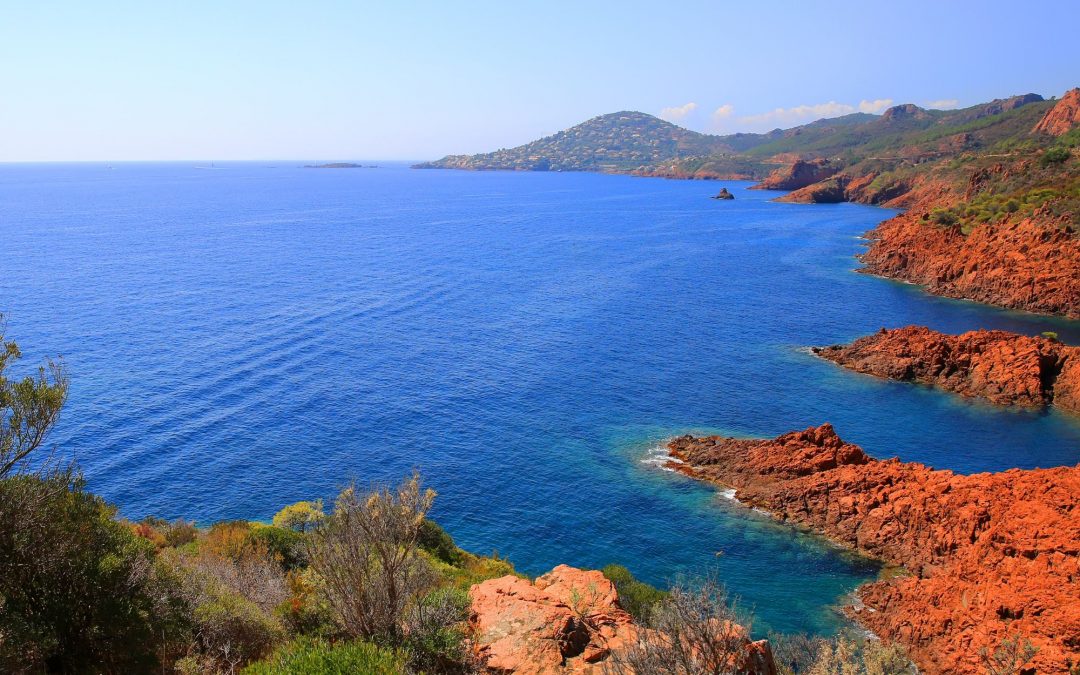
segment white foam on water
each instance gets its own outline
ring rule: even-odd
[[[664,471],[673,472],[676,471],[668,465],[669,463],[682,464],[681,460],[670,455],[665,442],[662,442],[652,447],[650,447],[640,462],[651,467],[660,469]]]

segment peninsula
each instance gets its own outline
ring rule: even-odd
[[[928,292],[1016,309],[1080,318],[1080,169],[1076,149],[1080,142],[1080,89],[1072,89],[1059,100],[1046,100],[1038,94],[1017,95],[957,110],[931,110],[909,104],[894,106],[880,115],[857,113],[763,134],[744,133],[721,136],[698,133],[642,113],[625,111],[597,117],[554,135],[515,148],[477,155],[454,155],[416,167],[477,170],[592,171],[673,178],[758,180],[757,188],[790,191],[777,200],[806,203],[856,202],[906,210],[868,233],[869,248],[861,257],[864,272],[924,285]]]

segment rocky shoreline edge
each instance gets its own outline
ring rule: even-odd
[[[873,459],[858,446],[844,442],[828,424],[764,440],[683,436],[670,441],[671,468],[690,477],[734,489],[739,502],[767,512],[782,522],[805,526],[850,549],[904,568],[909,574],[875,581],[858,589],[859,605],[846,609],[850,617],[874,633],[903,644],[921,670],[928,673],[977,672],[981,649],[993,650],[1001,641],[1020,637],[1039,649],[1028,665],[1036,672],[1065,672],[1080,659],[1080,483],[1080,466],[961,475],[916,463]]]

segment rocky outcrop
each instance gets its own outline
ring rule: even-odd
[[[893,380],[927,383],[962,395],[985,398],[996,404],[1026,406],[1056,405],[1071,412],[1080,413],[1080,349],[1043,337],[1029,337],[1003,331],[976,330],[959,335],[947,335],[919,325],[892,330],[882,329],[876,334],[861,338],[850,344],[813,348],[815,354],[855,371]]]
[[[1010,308],[1080,318],[1080,236],[1068,225],[1055,223],[1053,214],[1037,212],[1033,217],[1014,221],[981,224],[966,235],[959,228],[938,226],[911,212],[885,221],[869,234],[871,245],[860,257],[865,266],[861,271],[924,285],[934,294],[983,302]]]
[[[1074,88],[1066,93],[1042,118],[1031,131],[1038,133],[1043,133],[1055,136],[1063,135],[1072,129],[1076,124],[1080,124],[1080,88]]]
[[[903,104],[891,107],[884,111],[880,121],[885,124],[901,122],[911,120],[924,120],[930,117],[926,110],[913,104]]]
[[[848,201],[847,187],[851,179],[848,175],[837,175],[796,190],[777,199],[776,201],[794,203],[837,203]]]
[[[734,195],[727,190],[727,188],[723,188],[712,198],[719,200],[733,200],[735,199]]]
[[[614,585],[598,571],[587,571],[561,565],[532,582],[512,575],[475,584],[470,591],[472,640],[477,656],[488,672],[524,675],[584,674],[601,675],[611,655],[656,635],[635,624],[631,616],[621,608]],[[753,642],[747,637],[745,641],[745,657],[737,672],[749,675],[776,675],[768,641]]]
[[[838,169],[825,159],[809,160],[799,159],[784,167],[776,169],[767,177],[751,189],[785,190],[796,190],[826,179],[837,173]]]
[[[965,475],[896,460],[876,461],[857,446],[844,442],[828,424],[768,440],[681,437],[669,442],[673,468],[691,476],[735,488],[738,500],[776,515],[778,519],[812,528],[841,544],[906,568],[908,575],[895,575],[859,589],[860,603],[847,611],[876,634],[904,643],[924,673],[982,673],[979,649],[996,647],[1005,637],[1021,635],[1039,650],[1022,672],[1063,673],[1080,657],[1080,467]]]
[[[1030,93],[1026,94],[1013,96],[1005,99],[996,99],[980,107],[974,116],[974,120],[996,115],[1016,109],[1031,103],[1041,102],[1045,99],[1037,94]]]

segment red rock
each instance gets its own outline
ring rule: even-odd
[[[912,574],[881,580],[859,589],[862,605],[850,609],[851,616],[876,633],[905,644],[923,673],[982,673],[978,649],[995,647],[1004,637],[1019,633],[1039,649],[1028,666],[1038,673],[1065,673],[1067,660],[1080,661],[1080,466],[1042,470],[1015,470],[966,476],[897,460],[877,461],[839,438],[828,424],[768,440],[680,437],[669,443],[674,468],[691,476],[735,488],[739,500],[774,514],[778,519],[809,526],[841,544],[904,567]]]
[[[1059,226],[1048,213],[1014,222],[981,224],[966,235],[957,228],[945,228],[923,221],[916,211],[912,211],[885,221],[870,233],[871,245],[861,257],[865,272],[924,285],[934,294],[978,301],[1010,308],[1080,318],[1080,237],[1067,226]]]
[[[810,160],[799,159],[786,166],[775,170],[767,177],[751,189],[789,190],[796,190],[821,181],[834,175],[839,170],[824,159]]]
[[[889,379],[927,383],[967,396],[983,397],[999,405],[1041,406],[1053,403],[1065,410],[1080,413],[1080,349],[1042,337],[1029,337],[1003,331],[977,330],[958,335],[946,335],[918,325],[892,330],[883,329],[876,334],[859,339],[847,346],[838,345],[813,349],[815,354],[855,371]]]
[[[471,623],[474,649],[488,672],[525,675],[579,674],[600,675],[605,672],[605,663],[612,653],[630,647],[642,639],[649,639],[650,631],[635,624],[631,616],[619,606],[617,593],[612,583],[598,571],[587,571],[561,565],[532,582],[513,576],[507,576],[482,582],[471,587]],[[767,641],[752,642],[745,637],[746,657],[738,672],[750,675],[776,675],[775,664]]]
[[[477,653],[490,672],[529,674],[560,673],[601,673],[597,664],[607,658],[613,648],[620,648],[637,640],[639,631],[629,614],[619,607],[614,586],[599,571],[585,571],[561,565],[532,583],[512,575],[475,584],[470,591],[472,602],[471,621]]]
[[[1043,117],[1031,131],[1038,133],[1044,133],[1056,136],[1062,135],[1071,130],[1074,125],[1080,123],[1080,88],[1074,88],[1066,93]]]

